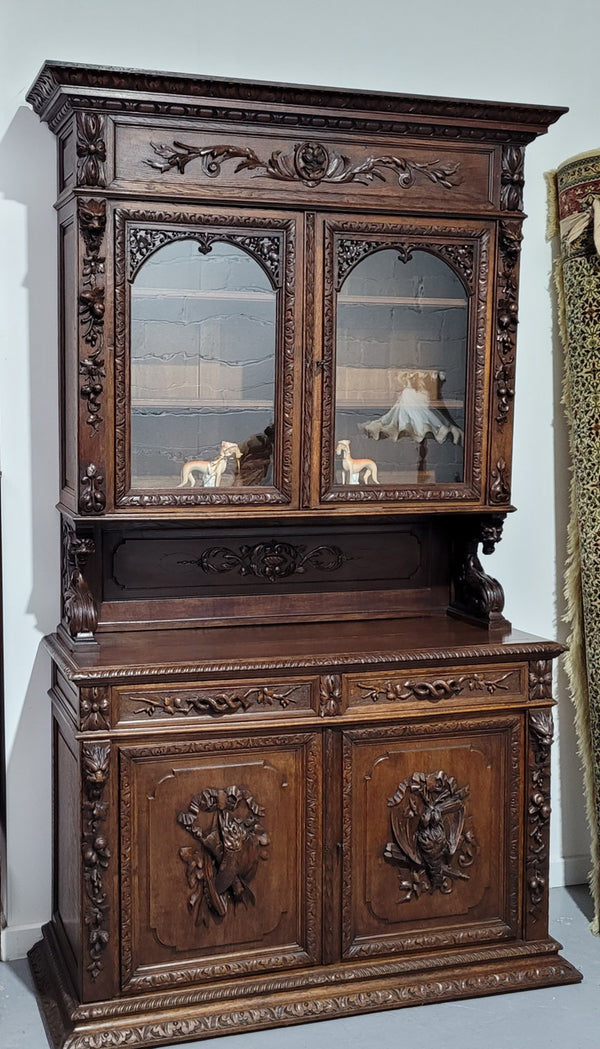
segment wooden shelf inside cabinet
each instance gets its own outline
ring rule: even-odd
[[[52,659],[54,912],[30,960],[54,1049],[117,1045],[150,1047],[380,1009],[579,981],[548,932],[549,794],[553,660],[562,646],[513,631],[504,616],[504,591],[478,558],[493,552],[509,510],[524,148],[562,114],[559,108],[224,80],[46,62],[27,99],[57,136],[60,293],[62,616],[47,644]]]
[[[463,309],[468,306],[468,300],[462,299],[419,297],[382,296],[365,296],[343,295],[339,294],[337,298],[338,305],[367,306],[405,306],[412,309],[431,308],[458,308]]]

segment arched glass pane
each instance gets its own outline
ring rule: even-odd
[[[131,287],[131,480],[133,489],[242,487],[272,484],[276,325],[276,295],[262,266],[240,247],[216,241],[205,255],[195,240],[174,240],[150,256],[139,270]]]
[[[400,485],[458,483],[464,480],[465,391],[468,311],[465,289],[450,265],[427,251],[415,250],[409,260],[403,262],[398,250],[384,249],[368,255],[349,272],[337,299],[335,436],[336,440],[336,483]]]

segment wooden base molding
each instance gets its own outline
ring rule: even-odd
[[[147,1047],[316,1021],[369,1012],[579,982],[582,975],[558,954],[561,945],[552,939],[532,943],[454,952],[436,956],[396,959],[369,965],[314,969],[285,977],[267,977],[242,987],[237,983],[96,1003],[92,1006],[81,1006],[75,1001],[52,923],[43,928],[43,940],[30,951],[29,957],[46,1031],[55,1049],[111,1049],[126,1045]]]

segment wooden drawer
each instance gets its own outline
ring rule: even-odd
[[[404,714],[430,713],[433,706],[443,710],[484,709],[522,703],[527,699],[528,668],[526,663],[510,664],[438,667],[399,671],[383,671],[346,675],[343,679],[344,708],[348,711],[371,712],[380,718],[384,708],[386,715],[395,707]]]
[[[212,721],[254,718],[313,716],[318,708],[319,687],[317,677],[296,677],[292,679],[283,678],[249,679],[238,681],[217,681],[210,684],[176,685],[170,689],[164,685],[132,686],[114,689],[119,723],[177,723],[180,728],[183,721]]]

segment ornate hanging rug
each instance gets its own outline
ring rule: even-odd
[[[595,903],[595,917],[591,930],[599,935],[600,909],[600,252],[600,151],[579,156],[563,164],[551,178],[550,224],[560,235],[560,247],[555,273],[559,304],[560,325],[565,357],[564,402],[568,422],[572,457],[571,508],[568,555],[565,590],[570,631],[567,669],[575,710],[580,752],[583,758],[588,819],[592,837],[592,865],[590,884]]]

